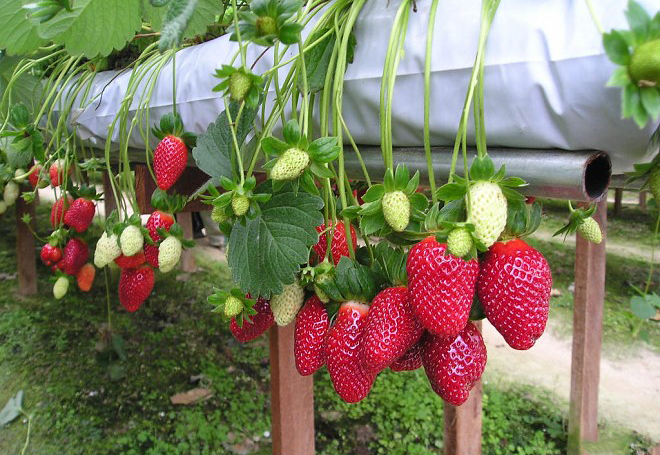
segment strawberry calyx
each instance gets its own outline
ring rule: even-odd
[[[150,204],[155,210],[170,214],[178,213],[183,210],[187,202],[187,198],[185,196],[177,194],[169,194],[165,191],[157,187],[152,194]]]
[[[334,277],[329,271],[321,275],[324,279],[315,279],[314,285],[320,289],[331,301],[340,302],[356,301],[365,303],[370,302],[377,293],[379,288],[376,275],[371,269],[348,257],[342,257],[335,269]]]
[[[242,327],[244,321],[251,323],[251,316],[258,313],[253,308],[257,301],[244,294],[240,289],[235,288],[227,291],[214,288],[214,293],[207,298],[208,303],[214,306],[212,312],[221,314],[224,320],[228,321],[234,318],[239,327]]]
[[[193,133],[185,131],[182,119],[178,113],[169,113],[161,117],[158,127],[154,126],[152,129],[152,134],[161,141],[167,136],[173,136],[181,140],[189,148],[193,148],[196,143],[196,135]]]
[[[211,90],[217,92],[223,92],[223,96],[229,96],[232,101],[241,102],[245,102],[246,106],[250,108],[255,108],[259,103],[263,79],[261,76],[254,74],[251,70],[244,66],[237,68],[230,65],[222,65],[221,69],[217,69],[214,76],[223,80]]]
[[[212,186],[208,187],[208,195],[203,195],[202,198],[205,203],[213,205],[216,217],[225,218],[219,223],[221,230],[226,233],[231,229],[231,219],[234,217],[241,217],[245,216],[252,219],[259,211],[259,203],[266,203],[273,195],[269,193],[253,193],[257,182],[255,176],[250,176],[242,183],[235,181],[223,176],[220,183],[225,192],[221,193],[218,189]]]
[[[169,230],[165,229],[161,227],[156,229],[161,238],[161,241],[169,237],[173,237],[179,240],[181,244],[184,248],[191,248],[195,246],[194,240],[186,239],[183,228],[176,222],[170,226]]]
[[[594,214],[597,208],[595,204],[587,208],[580,208],[574,209],[569,200],[568,206],[569,205],[570,214],[567,223],[552,235],[555,236],[564,235],[564,240],[569,235],[575,233],[582,224]]]

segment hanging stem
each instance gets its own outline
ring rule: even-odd
[[[430,81],[432,57],[432,48],[435,25],[435,21],[439,0],[432,0],[429,15],[429,19],[427,35],[424,77],[424,145],[432,202],[434,205],[437,201],[435,177],[432,156],[430,136]]]
[[[604,29],[596,13],[593,5],[591,1],[592,0],[585,0],[591,16],[596,27],[598,31],[601,36],[604,32]]]

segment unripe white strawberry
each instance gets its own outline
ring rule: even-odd
[[[243,302],[238,298],[230,294],[225,301],[224,311],[224,315],[229,319],[234,317],[240,314],[243,308]]]
[[[246,214],[249,208],[249,200],[246,196],[242,195],[234,195],[231,202],[232,208],[236,216],[242,216]]]
[[[230,75],[229,80],[229,91],[231,99],[237,101],[242,101],[248,93],[252,85],[252,81],[248,75],[240,71],[236,71]]]
[[[17,169],[16,169],[14,174],[14,178],[19,185],[25,181],[25,177],[24,176],[26,173],[25,169],[19,168]]]
[[[158,249],[158,264],[161,272],[166,273],[170,271],[178,264],[182,250],[182,246],[180,240],[175,237],[171,236],[163,240]]]
[[[475,237],[483,242],[487,248],[495,243],[506,226],[507,216],[507,202],[500,187],[495,183],[484,181],[478,181],[471,185],[469,190],[470,200],[468,215],[468,221],[475,225]]]
[[[582,221],[577,227],[577,231],[582,237],[588,241],[599,245],[602,241],[602,233],[599,225],[593,218],[589,217],[582,220]]]
[[[302,175],[310,160],[309,156],[307,152],[298,148],[292,147],[285,151],[279,158],[271,170],[271,174],[270,175],[273,180],[292,180]]]
[[[6,203],[5,205],[4,201],[0,201],[0,215],[4,214],[6,212],[7,208]]]
[[[69,285],[69,281],[67,277],[61,276],[56,281],[53,287],[53,294],[55,298],[59,300],[65,296],[68,290]]]
[[[138,253],[143,248],[144,242],[144,238],[140,228],[134,225],[128,225],[123,231],[120,236],[120,240],[121,252],[126,256],[132,256]]]
[[[407,226],[410,219],[410,202],[404,191],[392,191],[385,194],[382,199],[382,209],[385,220],[395,232],[402,232]]]
[[[472,247],[473,241],[469,231],[465,228],[455,228],[450,233],[447,239],[447,247],[449,252],[455,256],[460,257],[466,256]]]
[[[94,255],[94,265],[98,268],[102,268],[112,262],[121,255],[121,249],[117,242],[117,236],[114,234],[108,236],[106,232],[103,232],[102,236],[97,242]]]
[[[3,196],[4,202],[8,207],[14,204],[19,194],[19,188],[18,184],[10,180],[6,185],[4,189],[4,194]]]
[[[294,320],[299,310],[302,306],[304,302],[304,289],[297,283],[289,285],[285,285],[282,293],[278,295],[273,296],[270,301],[271,310],[272,310],[275,322],[280,326],[286,326]]]

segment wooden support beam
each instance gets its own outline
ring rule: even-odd
[[[615,191],[615,198],[614,203],[613,216],[614,218],[618,218],[621,216],[622,212],[622,208],[623,190],[622,188],[616,188]]]
[[[153,212],[154,208],[150,204],[152,192],[157,188],[156,183],[151,176],[146,165],[138,163],[135,167],[135,181],[137,202],[142,214]],[[168,192],[174,192],[184,195],[191,195],[203,184],[209,179],[208,175],[197,168],[188,167],[181,176],[177,182]],[[196,212],[210,210],[213,208],[209,205],[204,203],[200,200],[195,200],[188,203],[181,212]]]
[[[647,208],[647,192],[644,190],[643,190],[639,192],[639,204],[640,208],[645,209]]]
[[[193,239],[194,234],[193,230],[192,213],[179,213],[177,216],[177,222],[183,229],[185,239]],[[181,269],[185,272],[194,272],[196,268],[194,253],[193,249],[185,249],[181,255]]]
[[[597,422],[600,359],[602,335],[603,308],[605,288],[607,201],[603,200],[599,203],[594,217],[603,230],[603,242],[597,245],[589,242],[578,235],[576,241],[573,334],[570,402],[568,432],[568,455],[583,455],[582,441],[596,441],[598,437],[598,429]]]
[[[109,216],[112,211],[117,207],[112,188],[108,171],[104,171],[103,174],[103,193],[105,212],[105,217]]]
[[[444,408],[444,455],[481,455],[482,409],[482,383],[480,380],[473,388],[467,401],[462,406],[458,407],[445,403]],[[474,324],[481,331],[481,321],[475,321]]]
[[[313,385],[313,376],[302,377],[296,370],[293,350],[295,325],[291,324],[284,327],[273,326],[270,332],[270,363],[271,379],[272,451],[273,455],[314,455],[315,451]]]
[[[25,296],[37,294],[36,246],[34,237],[31,231],[27,229],[22,220],[23,215],[27,214],[31,216],[31,225],[34,230],[36,225],[35,207],[39,199],[35,199],[31,204],[27,204],[22,197],[18,197],[16,201],[17,252],[18,294]]]

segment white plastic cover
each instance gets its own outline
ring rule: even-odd
[[[609,152],[613,162],[614,172],[619,173],[648,158],[646,148],[656,124],[640,130],[631,119],[620,119],[620,89],[604,87],[614,68],[604,53],[601,40],[583,0],[503,0],[497,13],[487,45],[485,79],[485,107],[488,144],[495,146],[530,148],[593,149]],[[453,144],[476,51],[480,24],[480,1],[442,0],[439,7],[433,46],[431,122],[432,144],[438,146]],[[379,104],[380,80],[391,27],[399,0],[369,0],[365,6],[355,27],[357,42],[354,63],[348,67],[345,80],[343,114],[357,144],[379,145]],[[213,76],[214,70],[230,60],[238,47],[225,36],[209,42],[182,50],[177,55],[177,105],[187,130],[202,133],[224,108],[222,97],[210,90],[220,81]],[[418,13],[411,13],[404,55],[398,70],[393,106],[393,140],[395,146],[421,146],[423,126],[423,76],[426,34],[430,1],[417,0]],[[103,146],[108,124],[114,119],[125,93],[130,73],[105,72],[97,75],[92,93],[104,92],[101,99],[73,112],[80,136],[98,146]],[[169,63],[162,71],[152,96],[150,117],[153,122],[171,110],[172,93],[171,68]],[[606,30],[626,27],[624,12],[627,0],[601,0],[594,4]],[[270,52],[256,64],[255,72],[259,74],[272,66],[272,56]],[[262,51],[261,47],[249,46],[247,60],[250,65]],[[135,130],[129,144],[134,147],[145,147],[139,134]],[[653,14],[657,5],[655,0],[640,0],[641,4]]]

